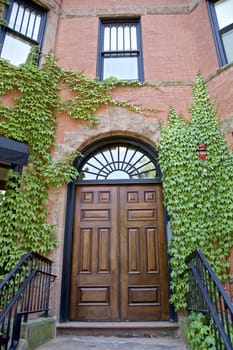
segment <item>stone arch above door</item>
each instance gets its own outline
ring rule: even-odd
[[[98,115],[99,121],[97,125],[90,127],[87,122],[77,122],[76,127],[64,132],[63,141],[62,143],[58,142],[58,146],[55,153],[55,158],[59,158],[62,152],[77,150],[81,150],[86,146],[96,140],[115,135],[128,136],[134,137],[145,141],[153,146],[158,143],[159,131],[159,121],[155,118],[151,118],[141,115],[133,113],[123,108],[117,107],[106,107],[100,115]]]

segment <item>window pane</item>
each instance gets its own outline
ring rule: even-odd
[[[19,8],[18,3],[14,2],[12,9],[11,15],[10,17],[9,24],[8,24],[10,28],[14,28],[14,26],[17,14],[18,8]]]
[[[23,19],[24,11],[24,7],[22,6],[20,6],[17,14],[17,17],[14,29],[15,29],[15,30],[20,32],[21,28],[22,21]]]
[[[138,78],[138,72],[137,57],[116,57],[112,58],[104,58],[104,70],[103,79],[105,79],[109,77],[115,77],[122,80],[137,80]]]
[[[114,171],[107,176],[108,181],[109,180],[114,179],[129,179],[129,174],[128,174],[123,171],[118,170]]]
[[[25,11],[23,20],[22,24],[21,33],[25,35],[27,30],[28,22],[30,14],[29,10],[27,8],[26,11]]]
[[[33,34],[33,31],[35,23],[36,16],[34,12],[31,12],[31,13],[28,25],[27,36],[31,38],[32,38]]]
[[[130,30],[129,26],[126,26],[124,29],[124,50],[130,50]]]
[[[104,51],[109,51],[110,49],[110,29],[109,27],[105,27],[104,30]]]
[[[222,36],[222,38],[223,42],[227,58],[228,63],[233,62],[233,30],[232,30],[225,33]]]
[[[121,51],[123,50],[123,39],[124,41],[123,34],[123,28],[124,27],[120,26],[118,28],[118,50]]]
[[[111,35],[110,39],[111,41],[111,46],[110,50],[112,51],[116,51],[117,47],[116,49],[116,27],[111,27]]]
[[[17,66],[23,63],[25,63],[32,47],[33,46],[21,39],[16,37],[11,34],[6,34],[1,54],[1,57],[6,59],[10,61],[13,64]]]
[[[132,27],[131,28],[131,50],[137,50],[137,42],[136,27],[134,26]]]
[[[216,14],[217,16],[219,27],[220,29],[225,27],[230,24],[233,23],[233,0],[222,0],[215,3]]]
[[[32,39],[37,40],[38,40],[38,38],[39,30],[41,21],[41,17],[42,16],[38,15],[36,17],[35,27],[34,28]]]

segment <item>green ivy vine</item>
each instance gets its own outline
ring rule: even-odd
[[[233,155],[227,148],[226,141],[220,130],[220,123],[216,116],[216,110],[214,106],[214,101],[211,101],[202,77],[199,73],[193,88],[193,103],[190,108],[190,121],[185,120],[184,116],[178,115],[171,107],[168,119],[168,127],[161,126],[161,135],[159,147],[159,161],[163,176],[162,176],[165,204],[170,218],[172,237],[169,245],[171,272],[171,288],[172,292],[171,301],[177,310],[186,308],[187,279],[185,258],[196,249],[201,249],[207,257],[217,275],[223,280],[228,276],[229,258],[233,245]],[[198,144],[206,144],[206,160],[199,159]]]
[[[55,143],[55,136],[57,121],[57,115],[62,112],[75,119],[87,120],[92,125],[99,122],[95,112],[102,104],[111,104],[127,108],[140,114],[146,110],[124,101],[118,101],[112,98],[113,89],[126,86],[143,86],[144,84],[133,82],[121,82],[112,77],[102,82],[87,77],[80,72],[61,69],[56,63],[52,54],[47,55],[45,63],[39,69],[35,64],[36,49],[30,56],[26,63],[18,67],[11,65],[5,60],[0,59],[0,94],[2,98],[7,94],[14,96],[13,103],[7,105],[3,102],[0,106],[0,135],[28,143],[30,156],[28,165],[21,176],[11,173],[7,191],[4,200],[0,197],[0,269],[7,271],[14,265],[25,252],[31,250],[41,253],[46,254],[57,245],[56,232],[56,227],[48,223],[48,191],[50,187],[60,186],[64,183],[74,180],[77,176],[77,171],[71,164],[77,153],[64,154],[59,161],[53,162],[51,150]],[[72,98],[68,99],[61,98],[60,90],[68,89],[72,94]]]
[[[188,346],[189,349],[196,350],[215,350],[217,349],[215,339],[214,329],[213,326],[212,321],[208,323],[206,318],[204,314],[199,313],[195,313],[193,312],[188,316],[187,321],[187,328],[186,335]]]

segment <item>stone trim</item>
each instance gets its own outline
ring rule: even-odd
[[[65,131],[64,144],[57,144],[56,151],[53,156],[54,160],[58,160],[64,152],[80,151],[87,145],[97,140],[101,140],[102,138],[115,135],[122,136],[128,136],[140,139],[154,146],[158,144],[158,140],[160,133],[158,120],[149,121],[147,118],[141,115],[132,113],[125,109],[120,107],[108,107],[106,112],[104,114],[98,115],[99,120],[99,124],[91,128],[87,123],[83,124],[77,124],[77,127],[71,131]]]
[[[202,0],[191,0],[189,7],[191,13],[198,5],[200,5],[202,1]]]
[[[188,5],[152,6],[121,7],[111,8],[96,8],[78,9],[74,9],[63,11],[61,11],[61,18],[65,18],[88,17],[98,17],[131,16],[156,15],[161,15],[184,14],[189,14],[200,4],[202,0],[191,0],[190,4]]]
[[[58,15],[60,12],[60,6],[56,0],[35,0],[34,2],[43,7],[49,11],[51,10],[56,12]]]

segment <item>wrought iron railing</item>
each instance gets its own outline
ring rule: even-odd
[[[27,322],[29,313],[44,313],[45,316],[48,316],[49,307],[50,283],[56,278],[51,272],[52,266],[52,262],[48,259],[38,254],[30,252],[26,254],[13,270],[0,282],[0,349],[11,350],[15,349],[19,341],[20,337],[21,321]]]
[[[205,314],[207,323],[212,327],[215,340],[215,346],[216,350],[233,350],[233,305],[229,297],[213,271],[204,255],[201,251],[198,250],[190,255],[187,259],[189,281],[188,308],[189,312],[200,312]]]

